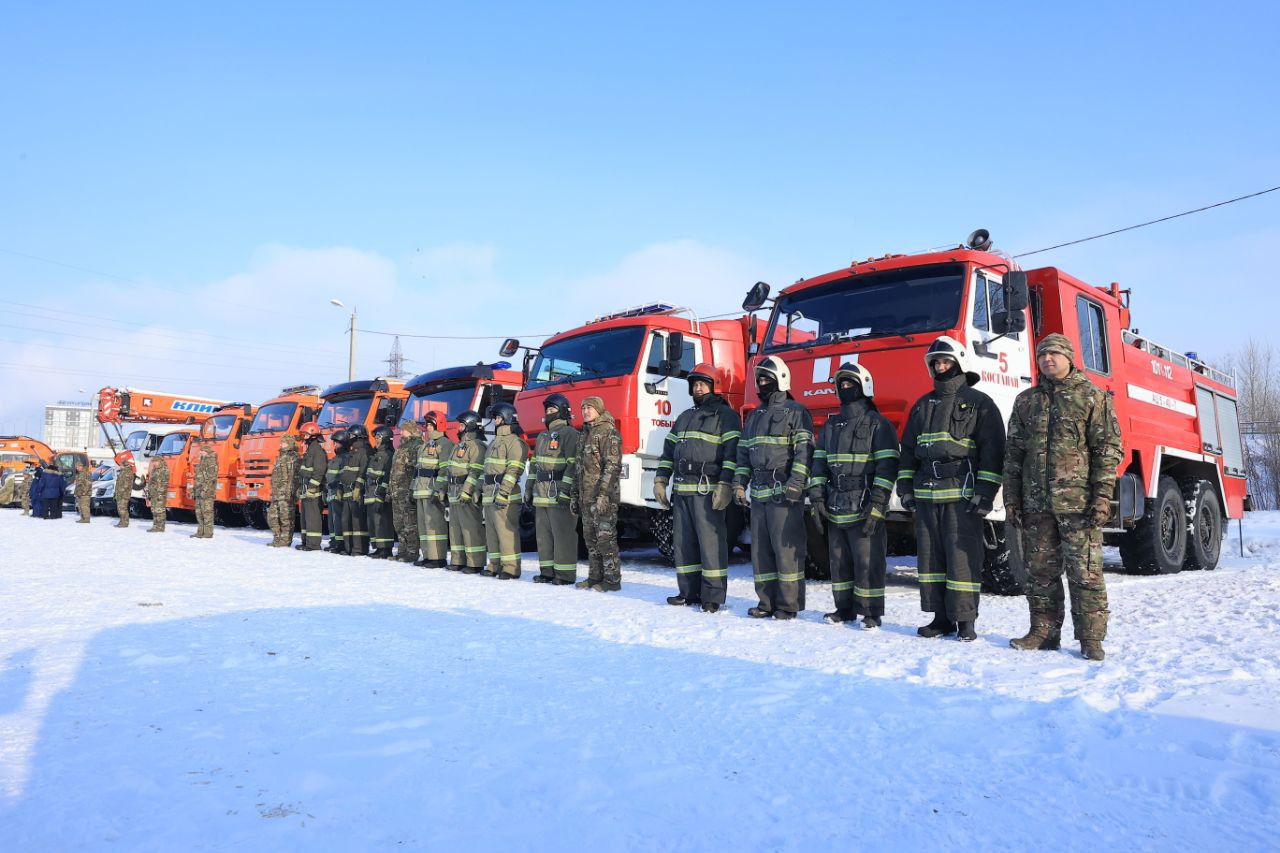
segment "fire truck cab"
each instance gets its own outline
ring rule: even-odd
[[[858,361],[874,375],[877,407],[902,433],[911,405],[933,386],[922,355],[937,336],[950,335],[969,347],[971,364],[982,376],[976,388],[990,395],[1007,421],[1016,395],[1036,383],[1035,343],[1056,331],[1071,339],[1077,351],[1076,367],[1113,396],[1126,448],[1107,538],[1119,545],[1129,570],[1167,572],[1216,566],[1225,517],[1240,518],[1246,493],[1234,390],[1230,378],[1194,358],[1151,343],[1131,329],[1127,293],[1116,286],[1096,288],[1051,267],[1022,272],[1010,258],[991,251],[987,232],[975,232],[968,244],[949,251],[872,258],[786,287],[773,301],[766,340],[755,356],[775,355],[785,359],[791,371],[793,397],[811,409],[817,428],[839,407],[830,379],[841,362]],[[1020,592],[1025,576],[1016,537],[1006,537],[1000,500],[988,521],[984,584],[990,592]],[[891,505],[891,546],[909,554],[914,547],[913,528],[895,493]],[[769,301],[769,286],[759,282],[747,295],[743,310],[758,311]],[[810,560],[825,569],[826,543],[811,529]],[[755,405],[753,385],[748,385],[748,404]]]
[[[513,403],[522,385],[521,371],[513,370],[509,362],[500,361],[489,364],[479,363],[474,365],[451,367],[423,373],[409,380],[404,387],[409,394],[403,419],[419,421],[430,411],[440,412],[451,424],[464,411],[473,410],[485,417],[490,406],[497,403]]]
[[[320,395],[324,403],[316,419],[325,437],[326,449],[330,457],[333,453],[331,437],[335,431],[357,424],[363,424],[371,433],[377,425],[384,424],[394,426],[399,423],[408,395],[402,379],[380,377],[370,380],[358,380],[331,386]]]

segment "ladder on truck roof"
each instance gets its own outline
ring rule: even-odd
[[[1228,387],[1236,388],[1236,379],[1234,375],[1230,375],[1209,365],[1196,357],[1194,353],[1181,353],[1138,334],[1131,330],[1126,329],[1121,332],[1123,342],[1150,354],[1183,367],[1195,373],[1203,375]]]

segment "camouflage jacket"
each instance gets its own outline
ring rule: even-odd
[[[717,483],[731,483],[737,471],[737,454],[742,425],[739,415],[718,395],[709,395],[700,406],[695,406],[681,413],[665,439],[656,477],[662,479],[675,478],[675,494],[708,494]]]
[[[271,470],[271,500],[291,503],[295,500],[298,478],[298,472],[300,461],[296,450],[282,448]]]
[[[477,483],[483,470],[486,451],[486,444],[479,432],[467,432],[461,434],[446,463],[441,464],[441,475],[446,478],[445,484],[449,501],[453,502],[463,495],[475,498],[477,490]]]
[[[784,491],[790,485],[803,491],[808,481],[813,449],[813,427],[811,415],[802,405],[789,398],[785,392],[775,391],[747,416],[737,448],[735,483],[746,488],[750,484],[751,498],[757,500],[782,499]]]
[[[447,493],[447,467],[454,454],[455,444],[446,434],[432,428],[428,430],[425,439],[421,440],[418,448],[412,484],[412,498],[417,499],[428,500],[436,498],[437,494]]]
[[[216,451],[211,443],[201,447],[200,457],[195,469],[193,484],[193,495],[196,500],[206,499],[215,499],[218,474],[218,465]]]
[[[132,492],[136,475],[133,463],[125,463],[118,466],[114,481],[114,496],[118,502],[129,498]]]
[[[82,468],[74,475],[74,489],[73,493],[76,498],[90,497],[92,490],[92,481],[90,472],[86,468]]]
[[[837,525],[850,525],[863,520],[871,507],[876,506],[883,513],[890,499],[898,467],[899,452],[897,434],[892,424],[863,398],[841,406],[839,412],[829,418],[823,428],[813,455],[813,471],[808,486],[811,501],[823,501],[828,509],[830,521]]]
[[[620,499],[621,439],[612,415],[606,412],[601,414],[591,423],[586,426],[579,442],[574,478],[581,502],[585,505],[603,496],[610,498],[616,504]]]
[[[528,446],[524,440],[513,433],[511,426],[504,424],[497,427],[495,437],[489,444],[484,458],[483,504],[488,505],[496,502],[504,506],[514,493],[519,498],[519,481],[523,474],[528,456]]]
[[[417,461],[423,442],[419,436],[402,434],[400,444],[395,449],[391,458],[388,484],[391,497],[396,500],[409,496],[416,474]]]
[[[920,398],[910,410],[902,440],[897,485],[900,496],[913,495],[917,501],[949,502],[968,499],[976,495],[993,499],[1000,487],[1005,445],[1004,417],[989,396],[968,386],[962,375],[950,379],[935,381],[935,389]]]
[[[147,498],[153,506],[163,506],[167,505],[170,470],[167,460],[162,457],[157,457],[151,462],[146,488]]]
[[[552,420],[539,434],[535,444],[534,455],[526,482],[526,496],[536,507],[569,506],[574,486],[574,472],[580,435],[578,431],[563,419]]]
[[[1041,376],[1038,385],[1019,394],[1015,402],[1009,426],[1003,480],[1005,504],[1029,513],[1080,514],[1087,512],[1094,498],[1111,499],[1122,452],[1122,438],[1110,394],[1093,384],[1081,371],[1073,369],[1061,382]]]
[[[298,488],[303,499],[318,499],[322,497],[328,459],[321,440],[316,439],[307,442],[305,451],[298,468]]]

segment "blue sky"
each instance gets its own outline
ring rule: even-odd
[[[989,6],[711,3],[585,4],[157,4],[11,4],[0,37],[0,308],[0,431],[39,429],[41,404],[111,382],[260,400],[284,384],[345,378],[345,317],[328,299],[359,305],[363,328],[406,332],[490,335],[561,331],[604,309],[666,297],[711,314],[734,309],[746,287],[760,277],[780,285],[871,255],[955,243],[980,225],[1008,252],[1028,250],[1280,184],[1280,131],[1275,64],[1280,8],[1272,4],[1102,4]],[[1099,285],[1115,279],[1134,289],[1135,322],[1149,335],[1204,354],[1227,353],[1243,338],[1271,336],[1270,319],[1256,308],[1275,301],[1272,248],[1280,237],[1280,192],[1210,213],[1036,257]],[[491,357],[497,342],[405,342],[414,369]],[[361,337],[359,372],[378,373],[390,339]],[[115,319],[100,325],[66,311]]]

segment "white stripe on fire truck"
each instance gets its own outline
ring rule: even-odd
[[[1130,398],[1189,416],[1195,416],[1197,411],[1195,406],[1184,401],[1175,399],[1150,389],[1132,384],[1128,384],[1127,389]]]

